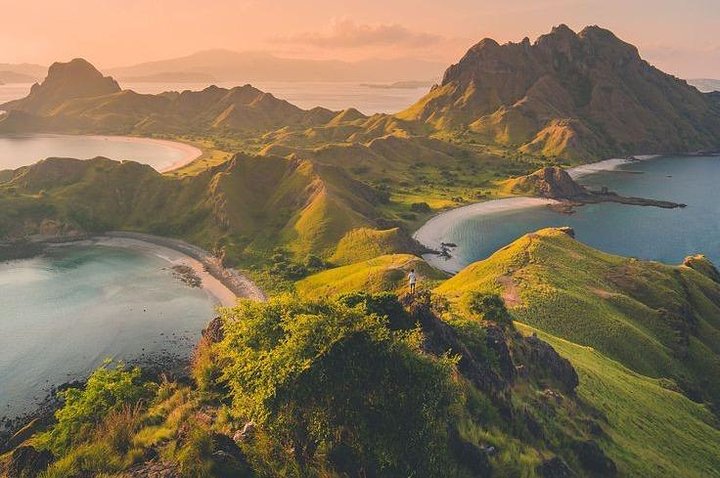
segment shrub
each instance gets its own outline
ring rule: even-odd
[[[375,476],[410,476],[422,469],[425,476],[442,476],[450,459],[447,448],[448,429],[459,393],[454,380],[455,358],[429,356],[421,351],[422,335],[418,330],[394,332],[387,327],[387,321],[369,313],[369,309],[391,311],[395,309],[389,297],[354,296],[343,300],[301,301],[287,297],[276,298],[267,303],[242,302],[234,309],[223,310],[226,336],[218,349],[226,363],[223,379],[228,383],[235,415],[254,421],[287,449],[293,450],[294,457],[301,466],[309,465],[319,450],[343,463],[334,463],[352,476],[362,471]],[[347,303],[364,303],[366,307],[349,307]]]
[[[60,398],[64,401],[64,405],[55,414],[57,422],[47,433],[46,439],[50,448],[56,455],[61,456],[75,443],[87,438],[93,427],[97,425],[109,414],[120,410],[127,404],[134,404],[152,394],[150,388],[140,383],[140,372],[138,368],[128,369],[121,363],[112,368],[110,362],[106,362],[91,374],[84,388],[70,388],[59,393]]]
[[[417,203],[413,203],[410,207],[411,211],[419,213],[428,213],[432,211],[431,207],[425,202],[419,202]]]
[[[502,298],[495,294],[490,294],[475,292],[470,297],[468,307],[471,312],[480,316],[485,320],[494,322],[500,325],[505,325],[512,324],[512,318]]]

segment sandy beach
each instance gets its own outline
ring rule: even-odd
[[[487,214],[492,214],[500,212],[507,212],[534,207],[542,207],[557,203],[555,200],[541,198],[519,197],[511,197],[472,204],[443,212],[431,218],[413,234],[413,238],[430,249],[440,251],[444,240],[448,237],[448,233],[452,227],[466,218]],[[444,271],[452,270],[451,258],[442,258],[436,254],[427,254],[422,256],[432,265]],[[441,268],[437,264],[442,264]]]
[[[201,149],[189,144],[171,140],[128,136],[114,136],[92,135],[83,135],[94,139],[119,142],[132,143],[137,143],[154,144],[174,149],[183,153],[183,158],[169,165],[159,169],[159,172],[163,173],[170,172],[185,166],[191,163],[200,157],[204,153]]]
[[[566,169],[568,173],[574,180],[599,172],[614,170],[623,165],[635,162],[648,160],[660,157],[662,155],[635,155],[632,159],[618,158],[614,158]]]
[[[265,295],[252,281],[234,269],[224,268],[214,256],[200,248],[178,240],[145,234],[128,232],[111,232],[104,235],[91,238],[80,242],[85,242],[89,244],[132,249],[156,256],[168,262],[169,267],[180,266],[190,267],[201,281],[201,287],[219,306],[233,306],[239,298],[247,298],[255,300],[265,300]],[[53,246],[62,248],[62,243]]]
[[[528,208],[547,206],[558,202],[550,199],[527,197],[511,197],[477,203],[449,210],[438,214],[430,219],[413,234],[413,238],[429,249],[439,251],[454,225],[469,217],[474,217],[502,212],[516,211]],[[640,160],[647,160],[659,157],[659,155],[640,155],[630,159],[614,158],[566,169],[570,176],[576,180],[592,174],[604,171],[612,171],[625,164]],[[451,271],[457,267],[452,257],[442,257],[436,254],[424,254],[424,259],[436,268],[446,271]]]

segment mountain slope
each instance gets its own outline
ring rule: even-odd
[[[441,130],[469,130],[488,140],[525,152],[582,161],[626,154],[689,151],[720,146],[720,103],[678,79],[664,73],[642,60],[636,48],[620,40],[607,30],[592,25],[577,33],[562,25],[532,43],[526,38],[520,43],[499,44],[488,38],[473,46],[459,62],[447,69],[442,82],[417,103],[398,115],[402,119],[426,122]]]
[[[720,403],[720,386],[715,378],[720,376],[720,285],[712,276],[702,273],[715,268],[707,267],[671,266],[610,255],[591,248],[575,240],[563,230],[547,229],[525,236],[495,253],[488,259],[472,264],[436,290],[461,306],[477,291],[493,291],[503,295],[518,321],[577,344],[593,347],[605,355],[644,375],[670,379],[690,398],[710,402],[717,408]]]
[[[37,234],[53,235],[76,231],[94,232],[121,229],[142,231],[184,238],[212,250],[224,251],[231,260],[257,251],[265,261],[274,247],[285,247],[297,258],[313,253],[328,257],[335,253],[338,243],[353,230],[379,228],[377,208],[382,199],[375,190],[353,179],[339,168],[302,159],[238,154],[226,163],[189,178],[175,178],[162,175],[150,167],[131,162],[118,162],[103,158],[84,161],[72,159],[51,158],[0,176],[0,239],[15,239]],[[394,230],[397,238],[386,245],[389,252],[397,252],[396,246],[411,244],[406,234]]]
[[[82,59],[75,59],[67,63],[55,63],[49,68],[47,78],[40,84],[34,84],[27,98],[12,101],[1,106],[5,111],[20,110],[28,113],[41,115],[50,113],[65,102],[77,98],[85,98],[109,95],[120,91],[119,85],[111,77],[105,77],[89,63]]]

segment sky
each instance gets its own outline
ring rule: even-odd
[[[407,57],[454,63],[473,43],[490,36],[500,42],[519,41],[526,36],[534,39],[558,24],[565,23],[577,31],[588,25],[595,24],[612,30],[621,38],[639,47],[642,56],[659,68],[685,78],[720,78],[720,0],[361,0],[36,0],[30,1],[0,0],[0,63],[50,63],[82,56],[103,69],[187,55],[198,51],[219,48],[240,51],[263,51],[286,57],[352,60]]]

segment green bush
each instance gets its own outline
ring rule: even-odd
[[[469,302],[469,311],[480,316],[485,320],[494,322],[500,325],[507,325],[512,324],[512,318],[506,307],[502,298],[495,294],[488,294],[476,292],[471,295]]]
[[[118,364],[113,367],[110,362],[106,362],[91,374],[84,388],[70,388],[59,393],[60,398],[64,401],[63,405],[55,414],[57,422],[47,433],[46,437],[49,448],[58,456],[65,454],[73,444],[87,438],[91,432],[106,416],[112,412],[118,411],[128,404],[135,404],[141,399],[149,397],[152,393],[149,387],[142,384],[140,380],[140,372],[138,368],[128,369],[122,364]]]
[[[246,301],[223,312],[226,336],[217,349],[226,364],[222,378],[230,387],[234,413],[245,420],[252,419],[286,448],[294,451],[294,457],[301,466],[309,466],[321,450],[339,471],[353,475],[362,470],[374,476],[410,476],[422,469],[425,476],[442,476],[450,460],[447,444],[448,430],[459,395],[454,379],[455,359],[447,357],[436,358],[421,352],[422,334],[417,330],[394,332],[387,326],[388,320],[370,314],[367,308],[394,309],[390,302],[371,298],[345,298],[345,302],[366,303],[366,307],[350,307],[341,301],[299,301],[290,297],[281,297],[264,304]]]

